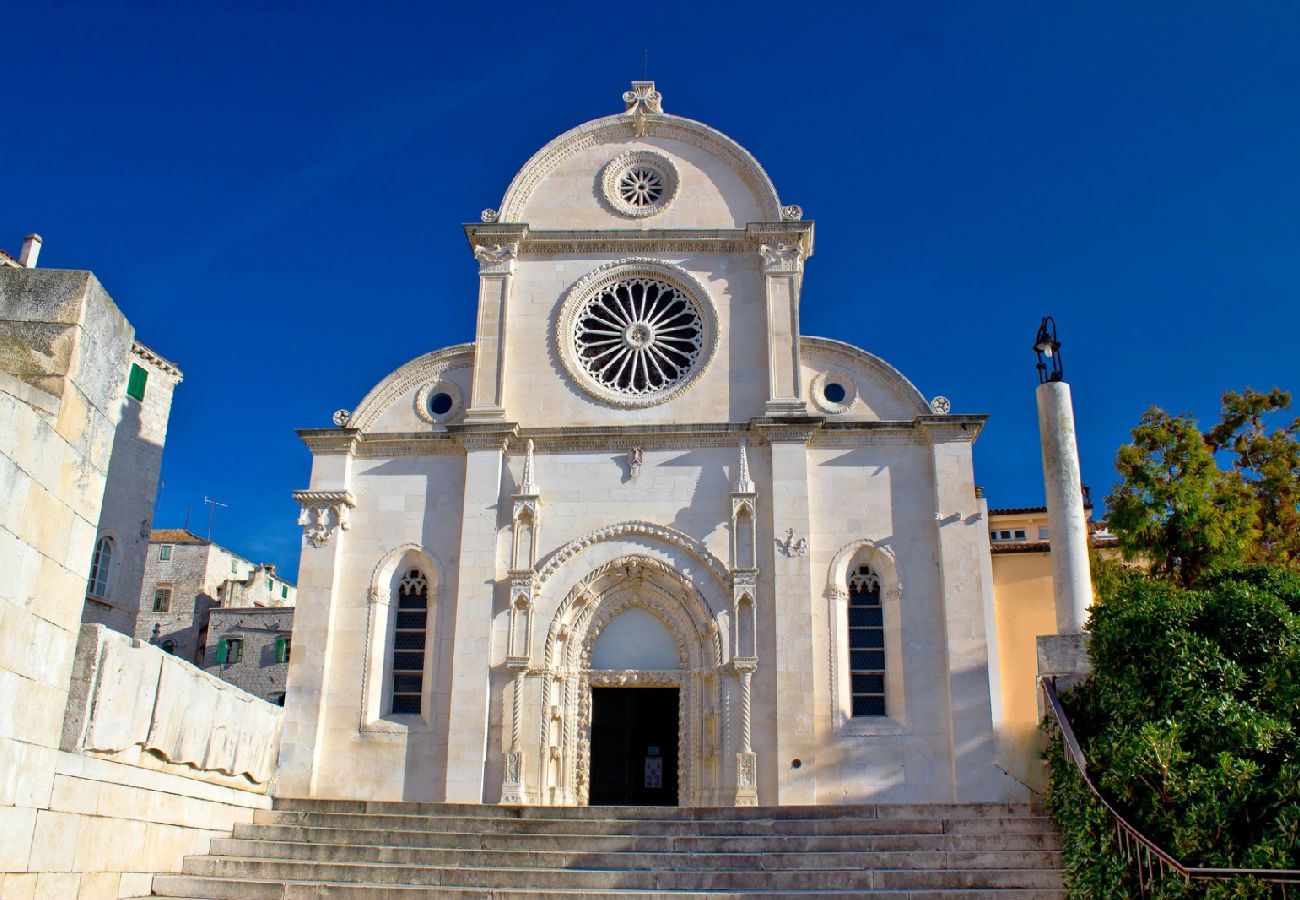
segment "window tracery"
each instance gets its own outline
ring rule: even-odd
[[[423,693],[424,667],[428,611],[428,578],[417,569],[410,569],[398,585],[396,618],[391,665],[391,713],[417,715],[421,713]]]
[[[852,717],[886,716],[885,689],[885,648],[883,610],[881,600],[881,586],[879,577],[869,566],[861,565],[850,576],[848,614],[851,696],[851,713]]]

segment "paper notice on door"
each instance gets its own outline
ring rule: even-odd
[[[662,766],[663,762],[662,757],[648,757],[645,759],[644,782],[644,787],[648,789],[655,789],[662,788],[662,781],[663,773]]]

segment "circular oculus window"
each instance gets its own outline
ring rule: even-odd
[[[453,382],[444,379],[425,384],[417,392],[415,400],[415,412],[420,419],[431,424],[443,424],[455,417],[461,412],[463,405],[463,395],[461,389]]]
[[[613,271],[598,270],[575,286],[561,312],[561,322],[557,331],[561,356],[574,378],[588,393],[621,407],[647,406],[663,402],[685,390],[700,375],[712,357],[716,320],[711,306],[699,298],[670,267],[660,264],[641,265],[613,264]]]
[[[818,373],[813,379],[810,386],[811,399],[816,407],[828,414],[841,414],[850,410],[857,395],[857,389],[855,383],[843,373],[833,371]]]
[[[667,156],[651,151],[631,151],[615,158],[606,165],[602,174],[602,190],[606,200],[615,211],[628,217],[646,217],[662,211],[671,203],[676,194],[679,182],[675,166]]]

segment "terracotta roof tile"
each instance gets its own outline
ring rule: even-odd
[[[211,542],[184,529],[153,529],[150,534],[150,543],[208,544]]]

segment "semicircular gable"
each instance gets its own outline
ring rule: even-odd
[[[444,348],[425,354],[403,365],[387,376],[370,391],[347,419],[347,426],[368,433],[383,424],[380,420],[393,419],[393,428],[385,427],[381,430],[413,431],[427,428],[431,421],[416,414],[415,397],[422,387],[431,386],[445,379],[461,396],[462,406],[468,406],[470,381],[474,357],[474,344],[466,343]],[[410,406],[409,415],[385,416],[400,403]]]
[[[917,416],[931,414],[928,402],[918,389],[898,370],[876,355],[847,343],[825,338],[802,336],[800,340],[800,355],[805,387],[811,410],[834,417],[883,421],[911,420]],[[827,384],[839,384],[844,391],[844,398],[838,402],[828,399],[823,391]]]
[[[653,227],[657,228],[742,227],[750,221],[780,221],[782,209],[775,187],[757,160],[734,140],[702,123],[677,116],[657,115],[641,122],[645,134],[637,135],[637,121],[626,113],[589,121],[556,137],[530,158],[512,181],[494,218],[502,222],[524,222],[539,228],[604,228]],[[665,211],[646,219],[630,220],[615,213],[604,200],[599,182],[602,166],[622,153],[645,149],[666,154],[678,168],[681,181],[677,198]]]

